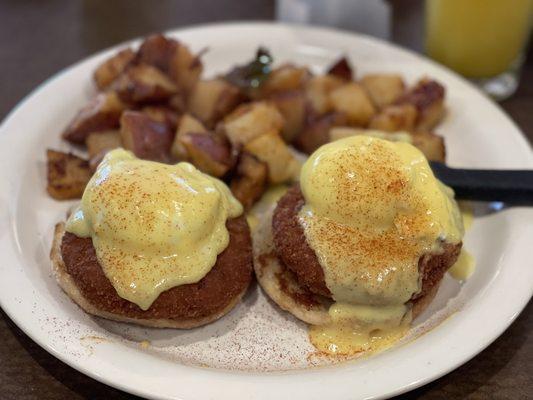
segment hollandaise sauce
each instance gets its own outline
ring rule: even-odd
[[[460,243],[464,233],[461,214],[453,197],[453,192],[435,178],[427,161],[421,152],[409,143],[389,141],[374,137],[353,136],[325,145],[312,154],[303,167],[301,175],[301,188],[306,202],[299,215],[299,219],[310,247],[314,250],[324,271],[326,285],[335,300],[329,311],[331,322],[329,327],[311,328],[311,340],[323,351],[342,348],[343,353],[351,347],[346,345],[354,338],[353,350],[369,347],[379,347],[377,338],[382,338],[384,343],[398,337],[410,321],[410,308],[407,304],[412,296],[422,290],[417,263],[423,254],[440,251],[442,243]],[[327,337],[336,342],[325,346]]]
[[[229,244],[229,234],[226,228],[226,219],[239,216],[242,212],[242,207],[223,182],[202,173],[189,163],[170,165],[137,159],[132,153],[118,148],[107,154],[85,189],[80,205],[67,221],[66,230],[80,237],[92,238],[98,260],[105,274],[121,297],[134,303],[146,311],[161,292],[176,286],[197,282],[207,274],[216,262],[217,257]]]

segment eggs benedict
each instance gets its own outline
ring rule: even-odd
[[[299,184],[294,186],[280,199],[275,208],[265,216],[254,236],[255,269],[258,280],[265,291],[280,307],[313,326],[309,332],[311,341],[318,349],[328,353],[348,355],[371,349],[377,337],[387,341],[401,336],[402,329],[424,310],[434,297],[444,274],[456,261],[461,249],[464,232],[461,214],[453,197],[453,192],[435,178],[427,161],[421,152],[409,143],[389,141],[370,136],[352,136],[323,146],[313,153],[303,166]]]
[[[250,232],[241,206],[224,183],[201,172],[189,163],[170,165],[138,159],[131,153],[121,148],[108,153],[87,185],[80,204],[66,222],[57,225],[51,256],[58,281],[67,294],[88,313],[115,320],[159,327],[189,328],[205,324],[217,319],[233,308],[244,294],[251,280],[252,268],[252,254]]]

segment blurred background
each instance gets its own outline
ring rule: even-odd
[[[326,25],[375,36],[425,54],[471,80],[497,100],[532,141],[533,134],[533,54],[527,45],[530,34],[533,0],[276,0],[160,0],[156,1],[110,0],[0,0],[0,75],[2,79],[2,92],[0,96],[0,115],[2,119],[29,92],[56,72],[98,51],[126,40],[156,32],[198,24],[240,20],[276,20],[300,24]],[[516,389],[532,389],[531,360],[533,353],[533,308],[531,303],[505,334],[479,356],[452,373],[401,398],[472,398],[517,398]],[[0,336],[4,340],[0,350],[0,398],[46,399],[83,398],[128,399],[132,397],[101,384],[75,371],[47,353],[30,340],[0,310]]]

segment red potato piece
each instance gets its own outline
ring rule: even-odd
[[[47,152],[47,190],[51,197],[58,200],[63,200],[81,198],[87,184],[91,177],[92,172],[87,161],[70,153],[66,153],[49,149]]]
[[[125,104],[121,101],[115,92],[106,92],[98,95],[86,106],[77,114],[61,135],[67,141],[78,144],[83,144],[90,133],[118,128],[121,114],[125,108]]]
[[[182,90],[187,94],[191,91],[200,77],[203,69],[203,66],[199,55],[194,55],[185,45],[174,39],[168,38],[160,34],[156,34],[149,37],[143,42],[138,51],[138,62],[145,63],[151,65],[159,69],[168,75],[178,86]]]
[[[114,82],[113,87],[116,91],[118,95],[123,101],[136,104],[141,103],[167,101],[174,95],[178,93],[178,88],[171,79],[155,67],[145,64],[141,64],[130,68]]]
[[[358,83],[350,82],[334,90],[330,94],[330,100],[334,111],[345,114],[348,122],[350,125],[363,127],[367,126],[376,111],[374,106],[365,90]]]
[[[270,73],[265,81],[260,85],[259,95],[262,99],[268,97],[274,93],[291,90],[299,90],[303,89],[306,83],[312,75],[307,68],[293,66],[289,64],[281,66],[275,69]]]
[[[176,133],[171,149],[171,154],[175,159],[183,161],[188,159],[187,151],[179,139],[185,135],[185,134],[194,132],[195,133],[207,133],[208,131],[206,127],[198,120],[189,114],[184,114],[180,119],[178,124]]]
[[[333,110],[329,94],[335,89],[343,85],[344,81],[336,76],[330,75],[319,75],[311,78],[307,84],[305,92],[307,101],[309,102],[314,112],[318,114],[324,114]]]
[[[281,132],[282,137],[287,143],[291,143],[294,139],[302,130],[305,124],[306,110],[306,100],[304,92],[300,89],[295,91],[289,91],[279,92],[272,95],[269,100],[275,105],[283,117],[284,123]]]
[[[139,158],[144,159],[162,162],[169,162],[171,158],[170,155],[170,148],[172,144],[174,136],[174,132],[165,123],[154,120],[145,114],[134,111],[125,111],[122,116],[120,121],[121,129],[120,128],[121,137],[124,148],[130,150]]]
[[[202,121],[207,127],[212,128],[222,118],[234,110],[244,99],[240,90],[235,86],[221,79],[214,79],[210,80],[204,80],[197,83],[190,95],[188,102],[188,111]]]
[[[397,100],[396,104],[411,104],[416,107],[418,114],[415,130],[420,131],[428,131],[435,127],[445,114],[444,100],[445,94],[445,89],[441,84],[434,80],[425,78],[420,80],[417,84]]]
[[[267,187],[268,179],[268,167],[266,163],[260,160],[251,154],[246,152],[242,152],[239,158],[234,176],[233,176],[230,184],[230,188],[233,194],[241,203],[245,209],[249,209],[256,201],[260,199]]]
[[[165,106],[153,105],[142,107],[141,111],[147,115],[152,119],[157,121],[166,123],[171,130],[176,130],[180,116],[175,110],[169,107]]]
[[[360,81],[361,85],[365,88],[370,97],[377,108],[381,109],[395,102],[405,91],[405,84],[402,77],[396,74],[386,74],[382,73],[380,74],[369,74],[364,76]]]
[[[222,177],[233,167],[234,161],[230,145],[224,137],[209,133],[186,133],[178,138],[187,153],[189,161],[196,167],[203,172],[216,177]]]
[[[354,79],[354,74],[353,69],[346,57],[342,57],[337,61],[328,69],[327,74],[335,76],[346,81],[350,81]]]
[[[105,90],[119,75],[123,73],[128,66],[132,63],[135,57],[135,53],[130,47],[119,52],[99,65],[95,71],[93,76],[95,83],[99,90]]]
[[[104,150],[110,150],[116,148],[121,147],[122,143],[120,134],[120,130],[108,130],[89,134],[86,140],[87,149],[90,160],[97,154]]]
[[[301,151],[310,154],[316,150],[316,149],[330,141],[329,131],[333,127],[346,125],[347,120],[345,115],[341,113],[329,113],[321,116],[312,115],[308,116],[306,124],[304,128],[296,138],[294,142],[295,147]]]
[[[386,107],[378,114],[374,116],[369,125],[369,128],[388,132],[403,131],[408,131],[410,132],[414,130],[415,123],[417,116],[417,110],[412,104],[404,104],[400,105],[391,105]]]

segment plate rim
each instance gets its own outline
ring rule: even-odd
[[[198,25],[181,27],[177,29],[171,29],[163,32],[174,36],[209,29],[223,29],[229,27],[244,29],[275,29],[280,27],[302,31],[311,31],[342,35],[353,39],[361,38],[383,44],[409,54],[426,63],[430,63],[452,75],[477,92],[499,110],[501,115],[511,124],[519,135],[513,134],[516,139],[521,140],[520,147],[531,148],[520,128],[505,112],[498,104],[491,101],[480,90],[452,71],[413,51],[379,39],[358,33],[329,28],[263,21],[251,22],[230,22],[210,23]],[[13,322],[27,335],[40,346],[63,362],[77,370],[93,378],[110,386],[135,394],[145,396],[154,396],[154,393],[148,392],[138,389],[136,385],[118,383],[111,378],[95,372],[90,368],[85,368],[82,362],[59,351],[46,342],[41,340],[31,331],[30,327],[5,305],[6,303],[0,294],[0,306]],[[138,37],[104,49],[88,56],[60,70],[37,86],[19,101],[16,105],[5,117],[0,125],[0,141],[6,140],[7,132],[3,133],[7,124],[28,102],[31,98],[72,70],[90,60],[104,55],[124,46],[138,43],[143,37]],[[507,319],[505,324],[500,325],[496,335],[492,334],[490,339],[475,351],[437,373],[410,383],[391,391],[367,398],[378,398],[400,394],[418,387],[437,379],[470,360],[482,351],[501,335],[517,317],[527,304],[533,292],[533,286],[528,299],[519,306],[511,317]],[[243,374],[233,371],[209,370],[208,374],[244,376]],[[319,369],[306,371],[292,371],[288,374],[297,374],[320,371]],[[273,378],[281,373],[270,372],[266,374]],[[265,375],[258,372],[245,373],[245,375]],[[343,368],[341,364],[338,368]],[[160,398],[170,398],[165,396]]]

